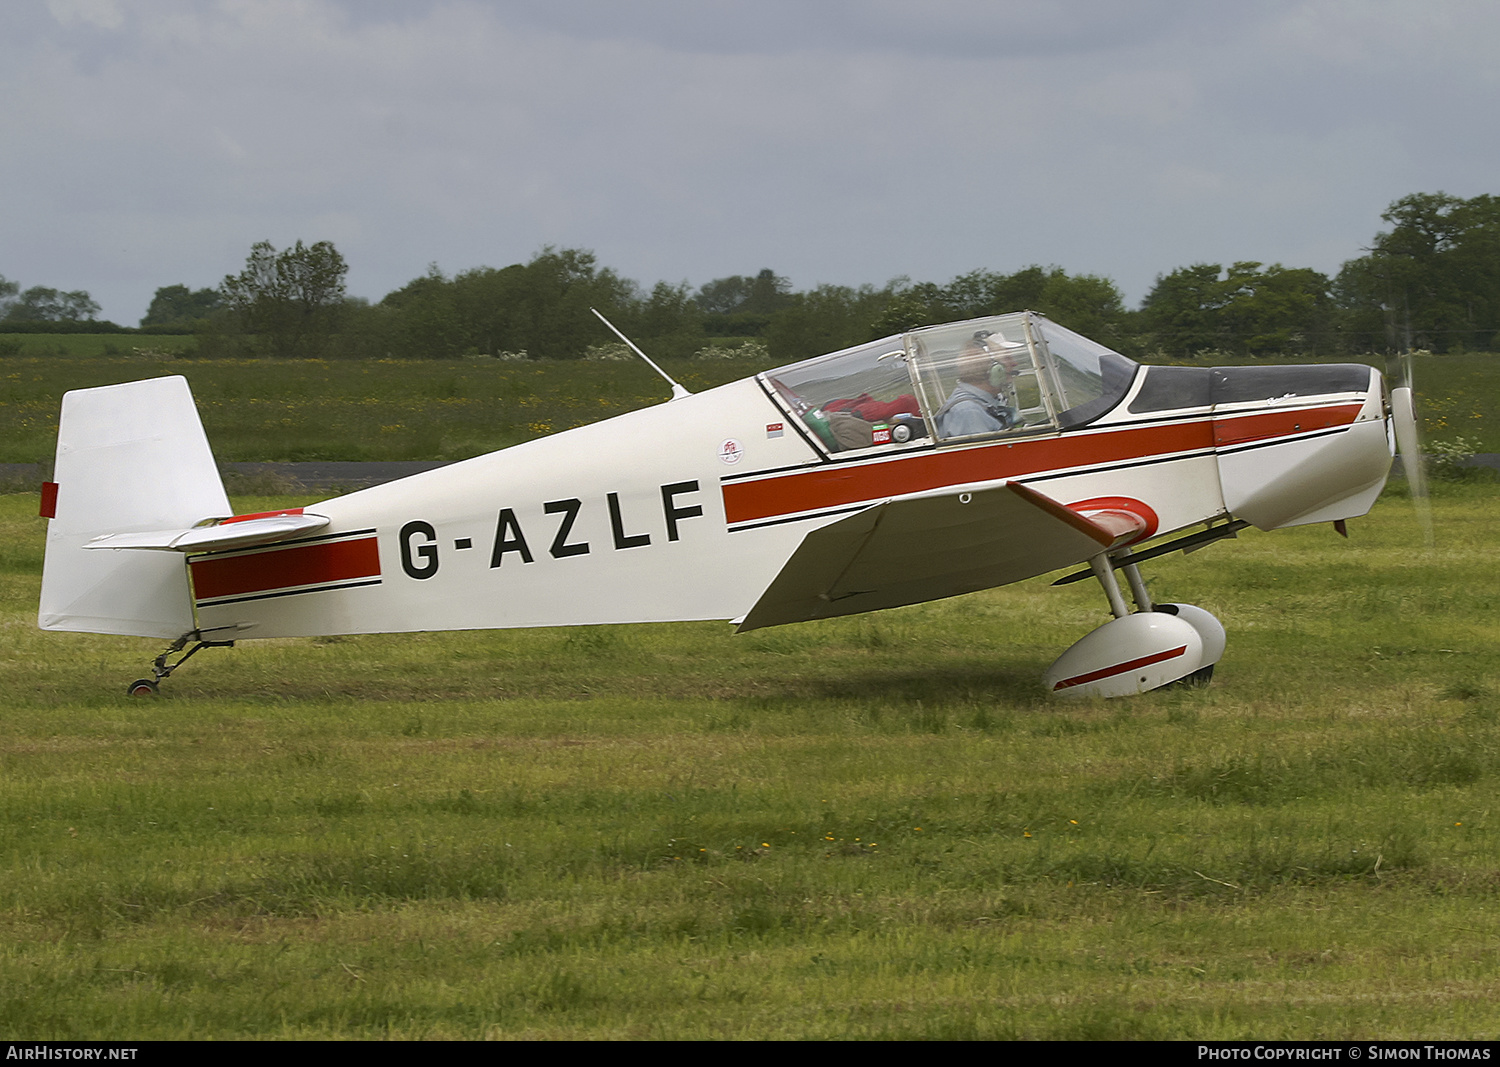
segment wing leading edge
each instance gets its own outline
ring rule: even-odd
[[[1138,525],[1125,530],[1114,512],[1092,519],[1016,482],[952,488],[887,500],[809,533],[737,628],[742,631],[780,624],[841,616],[939,599],[1023,580],[1090,559],[1115,544],[1143,532]]]

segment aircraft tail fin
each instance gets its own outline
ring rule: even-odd
[[[174,376],[69,392],[63,397],[53,481],[43,488],[43,514],[49,522],[38,625],[43,629],[174,638],[196,628],[185,557],[176,552],[85,550],[85,544],[98,536],[191,526],[203,519],[232,513],[185,377]]]

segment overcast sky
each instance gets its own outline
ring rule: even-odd
[[[350,265],[349,292],[375,300],[436,264],[446,272],[525,261],[545,245],[593,249],[602,263],[639,282],[702,282],[770,267],[795,285],[883,283],[899,274],[940,283],[976,267],[1008,272],[1035,263],[1113,277],[1133,306],[1160,274],[1191,263],[1257,260],[1333,272],[1370,242],[1390,201],[1411,192],[1500,193],[1500,4],[1492,0],[348,0],[4,0],[0,20],[0,274],[25,286],[89,290],[110,320],[134,325],[160,285],[212,286],[241,268],[253,242],[333,241]]]

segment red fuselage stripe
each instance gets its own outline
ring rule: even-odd
[[[1142,657],[1131,661],[1079,675],[1059,682],[1054,687],[1054,691],[1064,689],[1124,673],[1183,655],[1188,647],[1184,645],[1176,648]]]
[[[1036,473],[1102,465],[1151,456],[1210,449],[1218,445],[1267,438],[1352,423],[1364,405],[1351,403],[1291,411],[1274,411],[1144,427],[994,443],[978,447],[948,449],[864,464],[838,464],[762,480],[727,483],[721,487],[729,525],[975,482],[1021,477]]]
[[[1228,415],[1215,418],[1213,423],[1215,443],[1221,446],[1277,437],[1347,425],[1353,422],[1363,407],[1363,403],[1350,403],[1317,408],[1283,411],[1279,410],[1243,415]]]
[[[381,572],[376,537],[365,537],[360,539],[300,546],[242,556],[199,559],[191,562],[196,599],[204,600],[307,585],[317,585],[379,576]]]

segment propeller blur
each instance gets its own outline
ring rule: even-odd
[[[1427,485],[1425,457],[1423,453],[1415,404],[1414,372],[1411,352],[1407,350],[1400,357],[1395,379],[1399,383],[1390,389],[1391,421],[1395,446],[1399,455],[1409,491],[1416,508],[1426,547],[1431,548],[1435,543]]]
[[[720,619],[746,630],[896,607],[1007,584],[1078,564],[1100,582],[1114,618],[1064,652],[1045,679],[1058,696],[1119,696],[1209,676],[1225,647],[1223,626],[1201,607],[1152,604],[1137,566],[1168,551],[1195,549],[1251,525],[1266,530],[1364,515],[1382,489],[1391,465],[1391,421],[1410,409],[1409,398],[1387,403],[1380,372],[1357,364],[1210,368],[1142,366],[1033,312],[916,329],[607,420],[310,506],[263,515],[233,516],[185,379],[170,377],[71,392],[63,400],[55,473],[42,498],[49,525],[39,623],[41,628],[173,639],[132,692],[148,694],[199,648],[248,639],[314,635]],[[1115,572],[1124,571],[1136,611],[1129,609]]]

